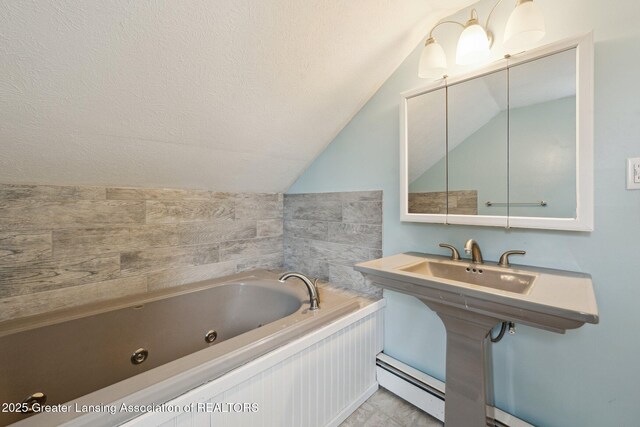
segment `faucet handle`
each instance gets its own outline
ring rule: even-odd
[[[451,255],[450,259],[454,261],[459,261],[461,258],[459,253],[457,249],[452,245],[444,243],[440,243],[439,246],[451,250]]]
[[[509,261],[509,256],[514,255],[525,255],[527,251],[519,250],[511,250],[503,253],[500,258],[498,265],[501,267],[507,268],[510,266]]]

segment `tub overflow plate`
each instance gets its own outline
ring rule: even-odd
[[[145,348],[140,348],[134,352],[131,356],[131,363],[135,365],[141,364],[142,363],[147,360],[148,356],[148,352]]]
[[[208,343],[213,343],[217,338],[217,332],[214,330],[209,330],[205,335],[205,341]]]
[[[37,392],[32,394],[22,401],[21,412],[26,413],[30,413],[34,412],[34,407],[36,404],[41,406],[45,404],[47,397],[43,392]]]

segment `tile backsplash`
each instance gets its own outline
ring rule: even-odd
[[[361,192],[290,194],[284,195],[284,258],[285,268],[302,272],[350,289],[377,296],[381,295],[381,290],[367,283],[362,275],[353,269],[353,264],[359,262],[382,257],[382,190]]]
[[[0,321],[94,301],[122,296],[226,275],[255,268],[281,268],[283,263],[283,194],[221,193],[197,190],[25,185],[0,185]]]
[[[409,213],[447,214],[458,215],[478,215],[478,194],[477,190],[454,190],[447,192],[412,192],[408,193],[408,209]]]

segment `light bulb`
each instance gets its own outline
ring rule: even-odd
[[[419,64],[419,69],[418,76],[421,78],[440,78],[447,72],[447,63],[446,56],[442,47],[433,37],[429,37],[426,42],[421,54]]]
[[[471,19],[466,25],[458,41],[456,55],[456,63],[460,65],[470,65],[475,64],[484,60],[490,55],[490,42],[486,32],[482,26],[478,23],[477,19]]]
[[[544,18],[541,12],[533,0],[519,0],[518,4],[511,14],[506,25],[504,39],[504,46],[509,49],[515,51],[521,51],[531,47],[531,45],[544,37],[545,33],[545,27]]]

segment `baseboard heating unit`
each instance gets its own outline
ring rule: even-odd
[[[442,382],[383,353],[378,353],[376,361],[377,378],[379,385],[443,422],[444,421],[445,383]],[[494,427],[533,427],[532,425],[495,407],[487,406],[487,426]]]

